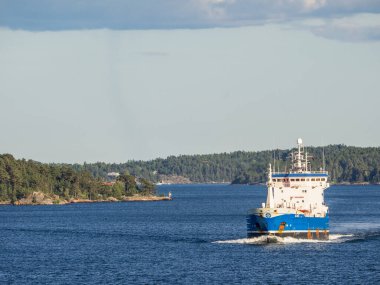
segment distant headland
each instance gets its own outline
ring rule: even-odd
[[[95,177],[86,170],[79,170],[67,165],[59,165],[45,164],[29,160],[16,160],[11,154],[0,155],[0,204],[27,205],[39,205],[60,204],[79,203],[102,202],[116,202],[120,201],[124,202],[135,201],[160,201],[169,200],[172,198],[157,194],[155,185],[148,180],[142,177],[138,178],[126,172],[122,174],[112,175],[106,179]]]
[[[239,151],[228,153],[201,155],[190,155],[170,156],[164,159],[160,158],[148,161],[129,161],[121,164],[99,162],[95,163],[73,164],[49,164],[23,159],[18,160],[9,154],[0,155],[0,204],[61,204],[85,202],[128,201],[150,201],[165,200],[169,198],[157,195],[155,184],[221,183],[244,184],[256,184],[265,182],[268,163],[276,159],[275,170],[285,170],[288,166],[288,158],[291,154],[292,148],[287,150],[271,150],[255,152]],[[310,162],[313,169],[317,169],[322,166],[322,159],[323,153],[325,158],[325,169],[329,172],[330,182],[334,184],[380,184],[380,147],[356,147],[341,145],[331,145],[324,147],[306,147],[313,158]]]
[[[87,170],[95,177],[106,179],[109,172],[116,172],[123,173],[127,171],[133,175],[147,179],[155,183],[172,184],[203,183],[218,183],[251,184],[264,183],[266,180],[268,164],[276,158],[275,168],[282,171],[289,166],[289,158],[293,149],[280,150],[276,149],[256,152],[242,151],[215,154],[170,156],[164,159],[160,158],[148,161],[130,161],[118,164],[99,162],[95,163],[73,164],[69,166],[77,170]],[[323,152],[325,159],[325,168],[329,173],[329,179],[332,184],[361,184],[366,183],[375,184],[380,182],[380,147],[358,147],[341,145],[330,145],[323,147],[316,147],[308,146],[306,151],[314,157],[310,162],[313,169],[322,168]]]

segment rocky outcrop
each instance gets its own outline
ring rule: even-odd
[[[160,175],[160,184],[190,184],[193,182],[188,178],[183,176],[173,175]]]
[[[50,194],[46,194],[42,192],[33,192],[26,197],[16,201],[14,204],[17,205],[34,205],[32,204],[41,205],[61,204],[65,204],[66,202],[65,200],[61,200],[59,196],[58,195]]]
[[[47,194],[37,191],[39,192],[34,192],[28,195],[27,197],[20,199],[13,203],[15,205],[46,205],[59,204],[82,203],[86,203],[109,202],[120,202],[143,201],[158,201],[171,200],[171,197],[161,196],[144,196],[140,195],[128,196],[124,196],[120,199],[113,197],[109,197],[103,200],[93,200],[77,198],[76,199],[72,198],[68,200],[62,199],[57,195],[51,194]],[[1,201],[0,204],[7,205],[12,204],[11,201]]]
[[[166,196],[126,196],[124,197],[123,197],[122,201],[160,201],[171,200],[171,198]]]
[[[114,197],[108,197],[106,201],[111,202],[118,202],[119,200]]]

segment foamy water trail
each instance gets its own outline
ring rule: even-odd
[[[300,239],[289,237],[281,238],[280,243],[288,244],[297,243],[341,243],[354,239],[354,235],[352,234],[330,234],[329,236],[329,240],[324,240],[304,239]]]
[[[346,241],[354,239],[354,235],[352,234],[332,234],[329,236],[329,240],[320,240],[302,239],[287,237],[282,238],[280,237],[276,237],[277,243],[278,244],[285,244],[308,243],[339,243],[346,242]],[[260,236],[262,237],[250,238],[246,238],[231,240],[226,240],[216,241],[212,243],[223,244],[267,244],[267,236]]]
[[[245,238],[232,240],[228,240],[216,241],[212,243],[225,244],[254,244],[267,243],[267,237],[265,236],[260,236],[262,237],[250,238]]]

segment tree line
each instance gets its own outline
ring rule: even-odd
[[[144,178],[158,183],[162,175],[174,175],[188,177],[192,182],[199,183],[222,182],[245,183],[256,183],[265,182],[269,163],[275,161],[276,170],[282,170],[289,169],[290,165],[289,157],[294,149],[286,150],[273,150],[253,152],[239,151],[228,153],[201,155],[190,155],[170,156],[164,159],[160,158],[148,161],[130,161],[119,164],[112,164],[101,162],[69,165],[77,171],[90,171],[94,177],[106,178],[108,172],[118,172],[122,173],[126,171],[135,176]],[[323,155],[325,158],[325,169],[329,171],[330,179],[333,183],[380,183],[380,147],[355,147],[342,145],[331,145],[324,147],[307,147],[308,153],[312,155],[311,166],[313,170],[319,170],[323,164]]]
[[[46,164],[24,159],[18,160],[9,154],[0,155],[0,201],[8,201],[12,204],[36,191],[54,195],[66,200],[76,199],[102,200],[111,197],[121,200],[123,196],[140,195],[155,195],[155,187],[151,182],[144,178],[138,179],[134,176],[124,171],[122,175],[120,175],[115,183],[105,184],[101,176],[94,177],[90,172],[85,169],[78,169],[68,165]]]
[[[14,202],[25,197],[35,191],[40,191],[47,194],[53,194],[67,200],[72,198],[79,199],[101,200],[110,197],[120,198],[136,194],[143,195],[155,195],[155,186],[149,181],[160,182],[160,177],[173,175],[186,177],[195,183],[227,182],[238,183],[260,183],[266,181],[268,163],[273,162],[276,171],[288,169],[290,165],[289,157],[294,149],[285,150],[263,151],[255,152],[239,151],[228,153],[201,155],[190,155],[170,156],[165,159],[160,158],[148,161],[130,161],[119,164],[113,164],[101,162],[78,164],[47,164],[25,159],[18,160],[9,154],[0,155],[0,201],[7,201]],[[333,183],[380,183],[380,147],[356,147],[341,145],[330,145],[325,147],[308,147],[306,151],[314,157],[311,161],[311,168],[318,171],[323,165],[323,155],[325,158],[325,167]],[[108,172],[117,172],[122,173],[115,183],[105,184]]]

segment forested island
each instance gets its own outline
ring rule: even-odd
[[[85,170],[78,170],[68,165],[59,165],[45,164],[30,160],[16,160],[11,154],[0,155],[0,203],[5,204],[60,204],[86,202],[109,201],[164,200],[168,197],[159,197],[156,193],[155,185],[143,177],[138,178],[125,172],[118,177],[116,181],[106,183],[101,177],[95,177],[89,172]]]
[[[201,155],[190,155],[170,156],[165,159],[160,158],[148,161],[130,161],[120,164],[111,164],[102,162],[67,165],[78,171],[90,171],[94,177],[106,179],[107,173],[113,171],[122,173],[126,171],[138,177],[143,177],[153,182],[174,182],[181,178],[182,183],[235,183],[239,184],[262,183],[266,181],[268,163],[273,162],[274,155],[276,159],[276,170],[283,170],[290,167],[289,156],[294,149],[286,150],[273,150],[253,152],[239,151],[228,153]],[[311,165],[313,170],[319,170],[323,165],[322,159],[324,151],[326,169],[329,173],[331,183],[380,183],[380,147],[355,147],[343,145],[330,145],[325,147],[307,147],[308,153],[312,155]]]
[[[48,164],[24,159],[18,160],[9,154],[0,155],[0,203],[7,204],[61,204],[77,202],[106,201],[157,200],[168,198],[157,196],[156,189],[154,183],[228,183],[239,184],[262,183],[266,181],[268,163],[276,160],[275,166],[277,171],[290,168],[289,156],[293,150],[273,150],[254,152],[239,151],[227,153],[204,155],[190,155],[170,156],[165,159],[156,159],[148,161],[130,161],[120,164],[113,164],[100,162],[96,163],[72,164]],[[380,182],[380,147],[354,147],[342,145],[330,145],[325,147],[308,147],[307,152],[312,155],[311,165],[313,169],[318,170],[323,166],[322,158],[324,153],[326,170],[329,171],[331,183],[349,183],[353,184],[366,183],[376,184]],[[108,172],[117,172],[121,174],[115,181],[109,182]]]

